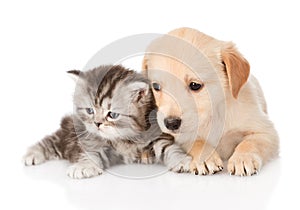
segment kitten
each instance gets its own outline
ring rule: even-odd
[[[65,159],[73,163],[68,169],[67,174],[72,178],[86,178],[100,175],[104,169],[116,164],[125,163],[163,163],[172,171],[180,172],[189,171],[189,165],[192,159],[177,145],[176,145],[172,136],[161,132],[156,120],[156,107],[153,95],[150,88],[148,80],[142,75],[119,65],[117,66],[103,66],[84,72],[74,70],[67,72],[71,75],[76,78],[77,83],[74,95],[74,114],[63,118],[59,129],[54,134],[47,136],[42,140],[30,148],[24,158],[25,165],[36,165],[52,159]]]

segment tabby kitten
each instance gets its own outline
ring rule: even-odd
[[[150,88],[148,80],[142,75],[119,65],[115,66],[103,66],[84,72],[74,70],[67,72],[76,78],[77,83],[74,95],[74,114],[63,118],[60,127],[54,134],[47,136],[39,142],[28,149],[28,151],[24,158],[25,165],[36,165],[52,159],[66,159],[73,163],[68,169],[67,174],[72,178],[86,178],[100,175],[104,169],[116,164],[125,163],[164,163],[170,170],[178,172],[188,171],[191,158],[179,146],[175,144],[173,137],[167,134],[161,132],[156,120],[156,108],[154,98]]]

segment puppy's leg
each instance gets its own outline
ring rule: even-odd
[[[223,163],[217,152],[215,150],[210,144],[203,140],[198,140],[194,142],[193,146],[189,152],[188,151],[189,154],[193,159],[190,165],[190,171],[194,173],[196,175],[200,174],[201,175],[213,174],[218,172],[222,170],[223,168]]]
[[[229,173],[233,175],[237,175],[242,176],[255,174],[260,170],[262,165],[267,161],[272,158],[276,156],[278,152],[278,139],[277,135],[273,133],[271,134],[254,133],[250,135],[245,136],[242,141],[235,149],[234,153],[229,159],[227,168]]]

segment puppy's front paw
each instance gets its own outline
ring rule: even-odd
[[[192,159],[192,157],[188,155],[187,155],[183,157],[182,160],[179,161],[178,164],[177,163],[174,167],[173,166],[170,170],[174,172],[181,173],[186,172],[190,172],[190,167],[189,167],[191,163]]]
[[[36,165],[40,164],[46,161],[46,158],[43,152],[37,147],[33,147],[29,149],[28,150],[28,151],[24,157],[23,156],[23,161],[25,165],[25,166],[29,166]]]
[[[214,151],[206,160],[196,159],[194,158],[190,165],[190,171],[196,175],[203,175],[214,174],[223,170],[223,163],[217,152]]]
[[[100,175],[103,173],[103,169],[100,168],[93,163],[91,162],[79,162],[70,166],[67,171],[67,174],[70,178],[77,179],[89,178]]]
[[[229,159],[227,168],[229,173],[232,175],[245,176],[247,175],[248,176],[255,174],[257,174],[260,169],[262,165],[262,159],[257,155],[253,153],[234,153],[230,159]]]

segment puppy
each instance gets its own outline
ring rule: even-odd
[[[191,28],[178,28],[153,41],[148,48],[143,61],[142,69],[152,82],[152,86],[158,109],[158,122],[162,130],[173,135],[178,143],[194,158],[189,170],[197,174],[213,174],[223,169],[223,162],[228,160],[227,169],[230,174],[243,176],[256,174],[266,162],[278,155],[278,135],[272,123],[268,118],[266,103],[262,91],[256,78],[250,75],[250,66],[246,59],[240,54],[233,43],[218,40]]]

